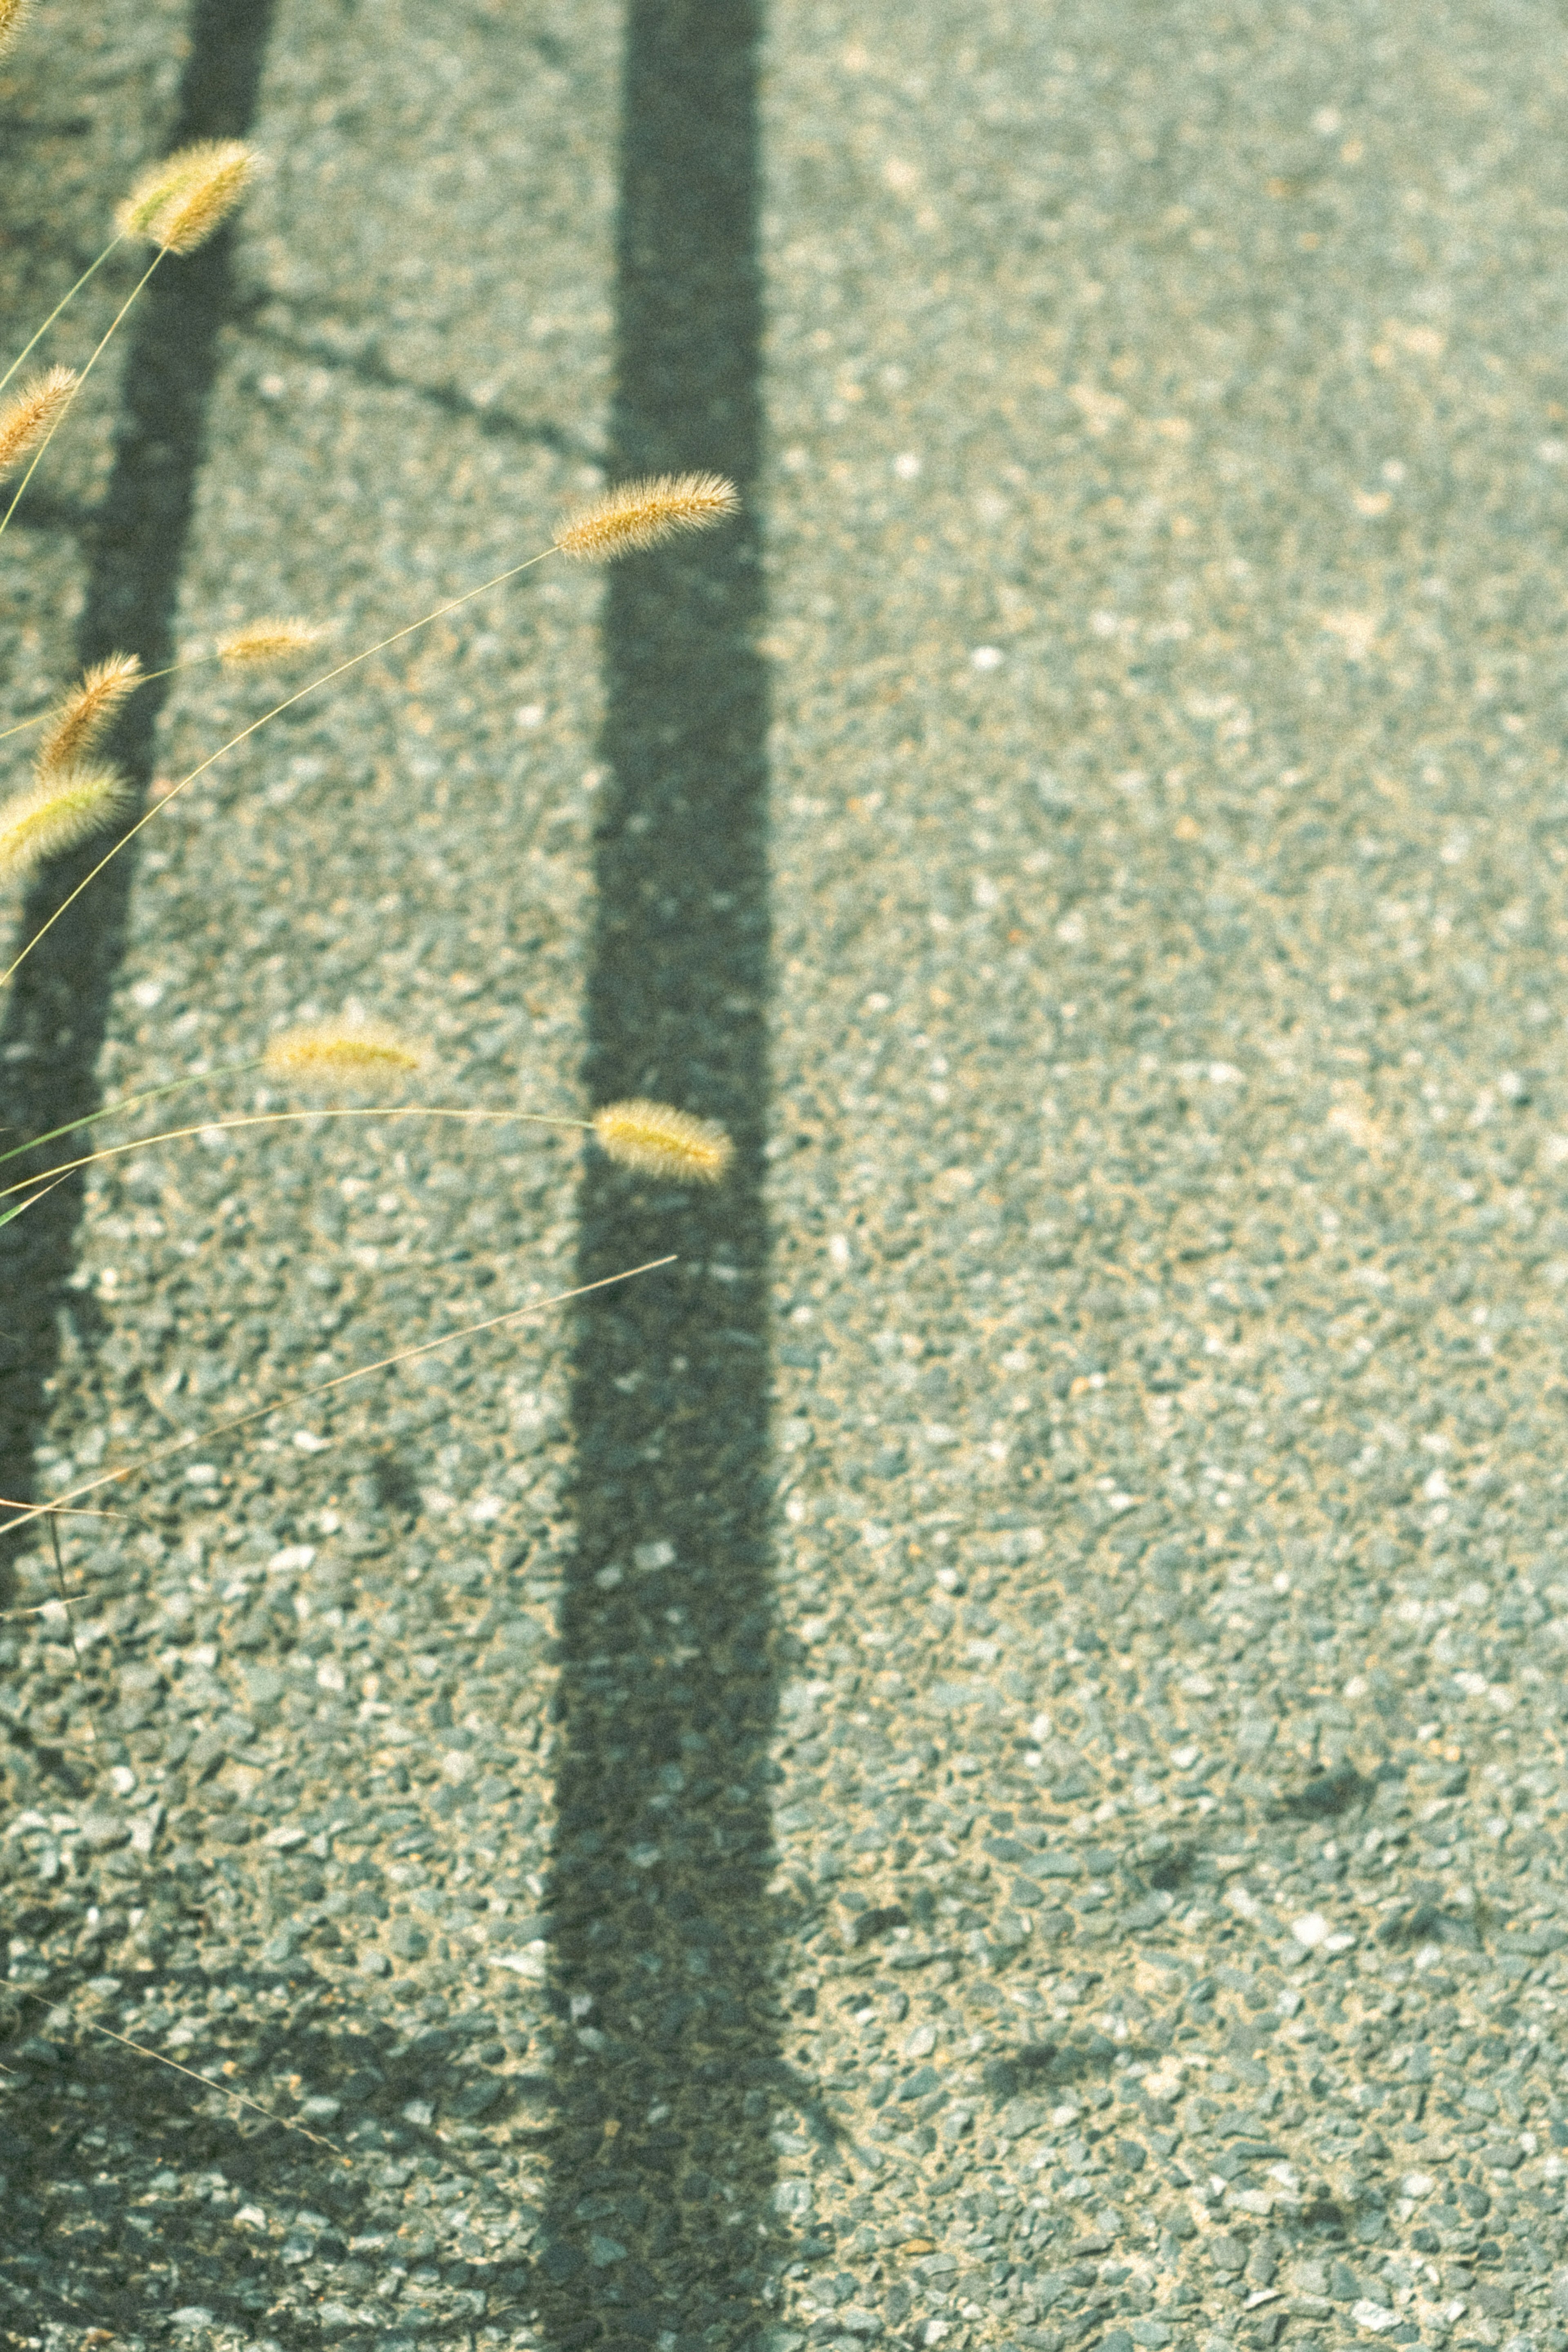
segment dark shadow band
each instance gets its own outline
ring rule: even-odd
[[[190,258],[163,262],[130,318],[112,471],[107,491],[86,532],[89,567],[77,655],[84,667],[114,651],[138,654],[149,671],[173,661],[174,619],[231,278],[229,237],[222,232]],[[7,1139],[44,1133],[99,1108],[98,1066],[124,950],[135,850],[119,857],[53,928],[19,971],[0,1009],[0,1066]],[[89,1294],[70,1287],[86,1180],[79,1172],[0,1234],[0,1496],[33,1499],[33,1451],[49,1410],[50,1386],[60,1359],[62,1315],[91,1340],[99,1322]],[[189,23],[190,46],[170,151],[199,139],[244,136],[252,122],[271,23],[274,0],[197,0]],[[108,750],[142,801],[152,774],[154,736],[167,688],[159,681],[132,697]],[[11,960],[103,855],[103,838],[50,863],[28,891]],[[4,1605],[13,1544],[37,1542],[37,1524],[9,1544],[0,1529],[0,1605]],[[7,1168],[7,1182],[28,1171],[25,1159]]]
[[[756,495],[762,441],[756,58],[761,9],[738,0],[631,0],[626,34],[618,258],[616,475],[713,468],[735,479],[745,505],[740,521],[611,570],[604,608],[608,782],[595,851],[597,912],[588,992],[587,1086],[595,1103],[641,1094],[723,1121],[738,1145],[734,1171],[718,1191],[629,1178],[592,1159],[581,1200],[584,1281],[675,1248],[678,1266],[584,1308],[574,1353],[577,1549],[563,1604],[555,1915],[559,2134],[539,2273],[549,2341],[559,2345],[738,2342],[755,2321],[760,2233],[773,2181],[767,2127],[778,2060],[770,1990],[768,1746],[776,1701],[770,1646],[768,1234],[763,1192],[769,967],[765,670],[756,649],[763,595]]]

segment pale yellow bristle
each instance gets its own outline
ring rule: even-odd
[[[292,616],[256,621],[219,640],[216,648],[218,658],[226,665],[263,664],[281,660],[310,649],[321,642],[324,632],[318,626]]]
[[[644,1099],[631,1099],[602,1107],[594,1116],[593,1129],[599,1145],[612,1161],[637,1172],[715,1183],[724,1175],[734,1148],[722,1127],[668,1106]]]
[[[389,1027],[370,1021],[310,1024],[279,1034],[268,1042],[262,1062],[263,1073],[271,1077],[316,1088],[361,1090],[391,1088],[424,1071],[427,1065],[426,1052]]]
[[[30,9],[31,0],[0,0],[0,56],[4,55],[12,44]]]
[[[111,768],[85,766],[59,771],[40,779],[28,790],[0,807],[0,876],[11,878],[25,877],[48,857],[71,847],[113,822],[127,807],[129,794],[123,781]]]
[[[632,481],[612,489],[574,519],[556,541],[557,551],[584,558],[613,558],[623,553],[647,549],[678,533],[705,529],[739,511],[740,499],[733,484],[715,473],[693,473],[679,476],[664,476]]]
[[[142,236],[175,255],[187,255],[202,244],[226,220],[256,173],[259,162],[254,151],[237,140],[197,142],[170,156],[141,176],[116,212],[117,225],[122,233]]]
[[[116,210],[116,223],[122,234],[142,236],[150,234],[152,221],[199,176],[211,162],[214,142],[198,142],[170,154],[140,174]]]
[[[133,691],[141,677],[141,661],[136,655],[114,654],[87,670],[79,684],[65,696],[49,715],[48,730],[36,757],[38,772],[44,777],[79,763],[84,753],[100,739],[121,702]]]
[[[47,436],[57,424],[79,381],[74,370],[57,366],[31,381],[0,412],[0,473],[5,471]]]

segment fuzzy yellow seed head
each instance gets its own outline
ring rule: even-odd
[[[259,160],[251,148],[238,141],[200,142],[178,152],[141,176],[117,210],[116,222],[122,234],[138,235],[179,256],[194,251],[222,225],[256,173]]]
[[[0,473],[4,472],[49,435],[59,419],[79,380],[73,370],[56,366],[33,380],[0,411]]]
[[[387,1090],[418,1075],[428,1066],[426,1052],[385,1025],[369,1022],[342,1022],[309,1024],[279,1034],[269,1041],[261,1064],[266,1076],[330,1091]]]
[[[216,656],[226,665],[235,666],[268,663],[288,658],[319,645],[325,632],[321,628],[298,618],[289,617],[256,621],[217,641]]]
[[[733,1145],[722,1127],[670,1107],[644,1099],[631,1099],[602,1107],[595,1115],[592,1130],[609,1160],[636,1172],[715,1183],[724,1175],[732,1156]]]
[[[99,740],[121,702],[133,691],[141,677],[141,661],[136,655],[115,654],[88,669],[79,686],[63,698],[50,715],[47,730],[37,756],[37,770],[41,778],[79,765],[84,754]]]
[[[557,551],[576,557],[606,559],[652,547],[678,533],[705,529],[739,510],[740,499],[733,484],[713,472],[646,478],[624,484],[606,493],[571,522],[555,543]]]
[[[151,236],[153,221],[198,178],[211,160],[213,142],[199,142],[167,156],[141,173],[115,212],[116,225],[123,235]]]
[[[80,766],[41,776],[29,790],[0,807],[0,877],[23,878],[48,857],[71,847],[109,825],[128,808],[129,793],[123,780],[110,768]]]
[[[30,8],[31,0],[0,0],[0,56],[4,55],[11,45]]]

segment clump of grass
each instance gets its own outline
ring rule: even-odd
[[[0,534],[6,529],[38,463],[78,392],[158,267],[168,255],[187,256],[207,240],[227,219],[260,167],[260,157],[242,141],[201,142],[181,151],[142,176],[123,201],[117,213],[117,235],[57,306],[0,383],[5,383],[42,335],[123,239],[133,235],[154,244],[154,256],[80,372],[57,400],[44,428],[27,445],[34,449],[32,462],[0,522]]]
[[[375,1106],[256,1111],[108,1146],[0,1188],[0,1224],[19,1214],[75,1172],[96,1162],[218,1129],[336,1118],[531,1123],[578,1129],[620,1166],[675,1181],[716,1184],[728,1171],[733,1147],[721,1127],[678,1108],[640,1099],[605,1106],[592,1118],[389,1101],[434,1067],[433,1055],[393,1029],[369,1018],[300,1025],[277,1034],[258,1059],[239,1066],[313,1098],[372,1093]],[[243,141],[210,141],[185,147],[143,172],[117,207],[115,237],[84,271],[0,380],[2,393],[54,321],[121,243],[132,238],[153,247],[153,257],[80,371],[54,367],[26,383],[0,411],[0,471],[28,462],[0,522],[2,532],[80,387],[148,281],[167,257],[190,255],[226,224],[262,164]],[[121,847],[221,758],[284,712],[389,647],[553,555],[610,561],[721,522],[739,507],[735,487],[716,473],[692,473],[621,484],[569,520],[552,544],[401,627],[289,693],[184,776],[153,791],[153,803],[59,905],[0,977],[0,987]],[[129,788],[114,770],[89,758],[128,697],[149,679],[133,656],[114,655],[96,665],[46,713],[7,731],[42,727],[31,785],[0,808],[0,879],[16,880],[129,814]],[[331,1394],[433,1351],[531,1319],[569,1301],[672,1264],[667,1257],[471,1324],[259,1405],[90,1477],[41,1504],[1,1504],[11,1534],[43,1517],[55,1539],[58,1515],[84,1512],[86,1496],[126,1482],[180,1454],[252,1427],[280,1410]],[[311,623],[290,617],[259,619],[220,638],[209,657],[229,669],[288,661],[310,651],[326,633]],[[186,1076],[0,1151],[4,1161],[189,1085],[213,1081],[205,1074]],[[19,29],[30,0],[0,0],[0,52]],[[89,1696],[79,1656],[76,1670],[85,1706]],[[56,1541],[62,1605],[70,1612]]]
[[[200,142],[175,152],[141,175],[116,211],[116,233],[51,310],[0,379],[2,390],[68,307],[128,237],[149,237],[159,247],[153,261],[121,310],[89,364],[89,369],[167,251],[189,252],[221,225],[262,164],[255,152],[238,142]],[[0,0],[0,54],[4,54],[29,10],[32,0]]]
[[[111,860],[149,823],[220,761],[286,711],[381,653],[521,574],[555,553],[612,559],[654,544],[671,534],[710,527],[739,509],[739,498],[733,485],[716,474],[697,474],[677,478],[662,477],[624,486],[579,517],[563,536],[545,549],[440,604],[307,682],[238,731],[181,779],[159,782],[150,805],[123,836],[63,900],[0,977],[3,987],[54,925]]]

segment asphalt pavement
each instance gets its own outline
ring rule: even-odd
[[[741,487],[738,522],[605,573],[550,561],[397,641],[226,756],[54,925],[0,1005],[5,1121],[24,1136],[155,1085],[203,1081],[101,1131],[201,1130],[89,1170],[0,1233],[0,1494],[44,1503],[123,1463],[135,1474],[10,1538],[0,1725],[9,1975],[0,2052],[0,2338],[20,2346],[757,2352],[1568,2346],[1563,1306],[1568,1279],[1563,527],[1568,504],[1568,79],[1557,12],[1521,0],[838,5],[838,0],[468,0],[433,16],[397,0],[42,0],[0,68],[0,278],[16,345],[88,260],[132,173],[183,139],[249,135],[269,161],[232,235],[154,278],[0,543],[5,725],[111,646],[162,668],[253,616],[303,614],[342,660],[535,553],[605,478],[711,466]],[[428,1042],[427,1105],[571,1118],[637,1093],[724,1121],[739,1150],[717,1192],[618,1172],[569,1128],[376,1116],[222,1127],[295,1106],[253,1066],[276,1028],[363,1011]],[[184,667],[132,704],[117,754],[155,798],[289,687]],[[47,349],[81,365],[141,267],[117,253]],[[82,859],[9,903],[18,944],[58,906]]]

